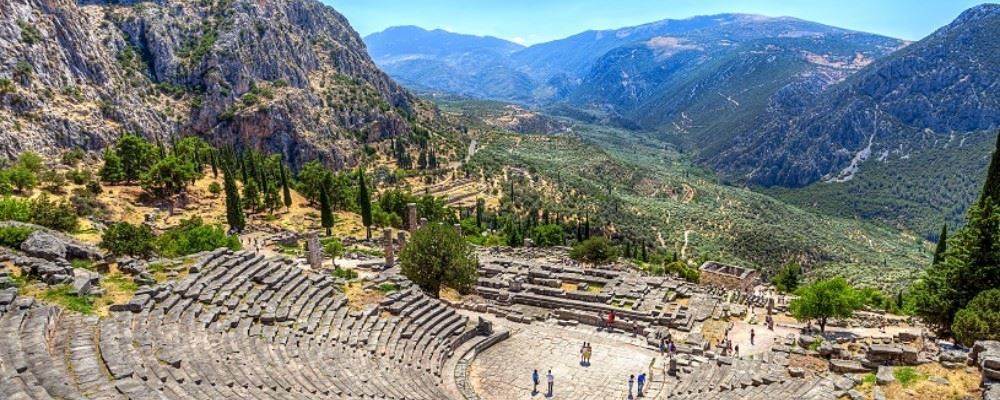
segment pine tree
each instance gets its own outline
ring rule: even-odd
[[[283,165],[279,165],[280,171],[280,177],[283,193],[283,203],[288,210],[292,204],[292,199],[289,188],[286,169]]]
[[[219,157],[216,151],[212,151],[210,154],[211,168],[212,168],[213,178],[217,178],[218,176],[218,157]]]
[[[944,255],[947,250],[947,240],[948,232],[947,223],[942,228],[933,257],[932,265],[935,265],[939,263],[943,260]]]
[[[358,196],[358,201],[360,208],[362,217],[362,221],[366,229],[366,237],[369,241],[371,238],[371,226],[373,222],[370,193],[366,183],[364,168],[359,168],[358,175],[358,183],[359,187]]]
[[[245,228],[245,220],[240,196],[231,170],[224,170],[224,188],[226,197],[227,222],[232,231],[240,232]]]
[[[985,182],[979,200],[981,203],[987,197],[992,198],[995,204],[1000,201],[1000,131],[998,131],[998,136],[995,149],[992,155],[991,162],[989,166]]]
[[[321,220],[322,227],[324,227],[326,231],[326,236],[331,236],[334,223],[334,216],[328,191],[325,182],[320,189],[320,198]]]
[[[259,187],[254,179],[251,179],[245,183],[243,189],[243,195],[244,207],[249,209],[253,212],[257,212],[260,207],[260,200]]]

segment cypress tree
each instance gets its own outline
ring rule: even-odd
[[[224,187],[226,199],[227,222],[231,230],[238,232],[242,231],[245,226],[245,221],[242,206],[237,186],[230,170],[224,170]]]
[[[213,178],[218,178],[218,156],[216,151],[212,151],[210,154],[210,159],[213,176]]]
[[[245,183],[243,189],[243,199],[246,208],[249,208],[253,212],[259,211],[260,205],[260,189],[257,183],[254,179],[251,179]]]
[[[290,209],[292,203],[292,199],[290,194],[290,190],[288,184],[286,168],[282,165],[280,165],[280,176],[283,193],[283,202],[286,208],[286,209]]]
[[[326,186],[325,181],[320,190],[321,225],[326,229],[326,236],[331,236],[334,223],[334,218],[327,186]]]
[[[478,198],[476,204],[476,222],[477,228],[482,229],[482,226],[484,214],[485,202],[483,198]]]
[[[943,260],[944,255],[947,250],[947,243],[948,229],[946,223],[942,228],[933,257],[932,265],[935,265],[939,263]]]
[[[989,164],[987,175],[979,201],[981,202],[986,198],[992,198],[995,205],[1000,199],[1000,131],[998,131],[998,136],[995,149],[992,155],[990,166]]]
[[[369,241],[371,238],[371,226],[373,223],[371,204],[371,197],[366,182],[364,169],[359,167],[358,175],[359,187],[358,200],[361,211],[362,219],[366,229],[366,237]]]

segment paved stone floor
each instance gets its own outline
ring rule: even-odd
[[[477,356],[470,369],[470,380],[477,394],[484,400],[545,399],[546,372],[551,368],[555,377],[554,392],[552,399],[572,399],[576,400],[599,399],[626,399],[628,390],[627,383],[629,374],[649,373],[650,364],[658,354],[652,351],[618,339],[630,340],[624,335],[599,333],[582,328],[569,328],[544,324],[523,325],[517,324],[510,338],[494,346]],[[579,363],[579,351],[584,341],[592,343],[593,353],[589,367]],[[538,369],[541,380],[538,393],[532,393],[531,373],[533,369]]]

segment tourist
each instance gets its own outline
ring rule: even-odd
[[[755,330],[753,329],[751,329],[750,334],[750,343],[752,347],[754,345],[755,335]]]
[[[599,330],[603,330],[606,326],[605,314],[601,311],[599,311],[598,314],[598,318]]]
[[[628,399],[633,399],[632,391],[634,383],[635,376],[634,375],[630,375],[628,382]]]
[[[646,375],[645,373],[641,373],[638,377],[637,382],[637,397],[644,397],[643,392],[644,385],[646,380]]]
[[[540,380],[540,378],[537,369],[535,369],[532,374],[533,388],[532,393],[533,395],[537,393],[538,393],[537,388],[539,384]]]
[[[613,327],[615,319],[615,313],[613,310],[609,312],[607,322],[607,327],[609,332],[613,331]]]
[[[552,369],[550,369],[547,374],[548,394],[547,393],[548,398],[553,396],[554,376],[551,370]]]
[[[735,353],[734,353],[736,358],[739,358],[739,345],[737,344],[734,349]]]
[[[586,361],[586,354],[587,346],[588,346],[587,342],[584,342],[580,350],[580,362],[583,363]]]
[[[632,323],[632,327],[633,337],[635,337],[639,335],[639,327],[637,321],[633,320]]]
[[[584,357],[584,362],[588,365],[590,365],[590,361],[592,353],[592,348],[590,343],[585,344]]]
[[[671,341],[669,344],[669,352],[672,357],[676,352],[677,350],[675,345],[674,342]]]

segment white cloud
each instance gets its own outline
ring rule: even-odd
[[[518,36],[511,39],[510,40],[515,43],[523,45],[527,43],[527,41],[525,38]]]

